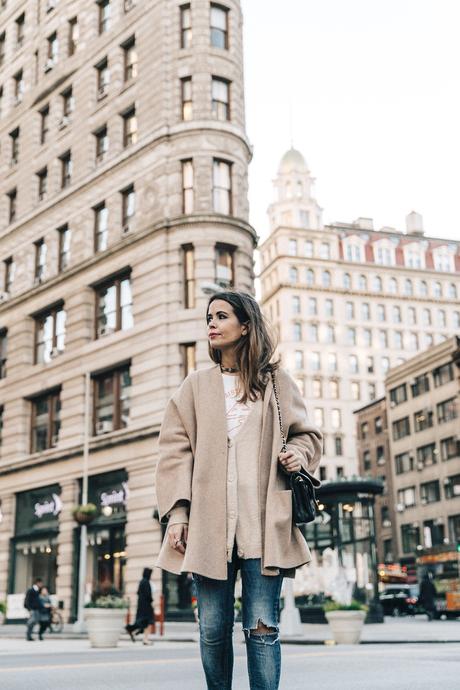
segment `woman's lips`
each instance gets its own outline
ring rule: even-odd
[[[208,337],[211,339],[212,339],[219,336],[219,334],[217,333],[210,333]]]

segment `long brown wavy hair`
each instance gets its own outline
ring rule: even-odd
[[[222,300],[231,305],[240,324],[246,325],[248,330],[247,334],[242,336],[235,347],[235,353],[236,363],[239,370],[242,388],[240,401],[244,403],[248,400],[256,401],[258,397],[262,397],[269,377],[270,371],[278,369],[279,361],[271,362],[276,348],[276,339],[272,327],[262,313],[258,304],[252,295],[244,292],[233,290],[228,290],[213,294],[208,303],[206,317],[207,317],[211,303],[216,300]],[[219,349],[213,349],[208,343],[208,351],[212,361],[221,364],[221,353]]]

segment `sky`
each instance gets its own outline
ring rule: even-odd
[[[361,216],[373,218],[375,230],[387,225],[405,231],[405,216],[413,210],[422,214],[426,236],[460,240],[459,190],[460,138],[460,0],[241,0],[244,17],[246,102],[247,131],[255,152],[250,169],[250,219],[262,240],[268,233],[266,209],[273,197],[272,182],[283,154],[292,144],[302,152],[315,180],[314,194],[323,210],[323,222],[352,222]]]

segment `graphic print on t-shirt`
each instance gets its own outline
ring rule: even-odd
[[[238,389],[238,378],[230,375],[223,375],[224,391],[226,410],[227,430],[228,438],[231,439],[235,437],[241,429],[253,407],[254,403],[248,400],[245,404],[238,401],[239,392]]]

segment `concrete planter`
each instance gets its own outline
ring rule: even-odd
[[[359,644],[366,614],[365,611],[355,610],[337,610],[324,613],[331,628],[334,640],[338,644]]]
[[[85,619],[89,638],[91,646],[95,648],[108,648],[117,646],[123,627],[124,620],[126,613],[126,609],[94,608],[85,609]]]

